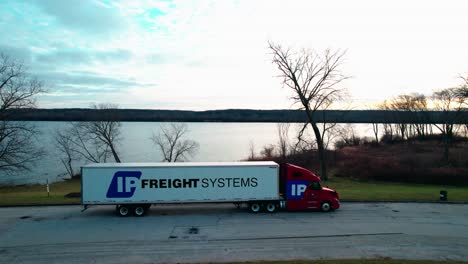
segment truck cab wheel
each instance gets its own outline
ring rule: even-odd
[[[129,207],[125,205],[119,205],[117,208],[117,214],[122,217],[125,217],[129,215],[130,213]]]
[[[140,217],[145,215],[146,214],[146,210],[147,210],[145,206],[136,206],[133,211],[134,215]]]
[[[330,202],[324,202],[322,203],[320,208],[322,212],[327,212],[331,211],[332,208]]]
[[[266,211],[269,213],[274,213],[277,209],[277,205],[275,203],[271,202],[270,202],[266,204]]]
[[[257,213],[261,211],[261,207],[260,203],[251,203],[249,207],[250,211],[253,213]]]

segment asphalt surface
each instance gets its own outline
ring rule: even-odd
[[[459,260],[468,261],[468,205],[451,204],[397,203],[343,203],[341,209],[331,213],[311,212],[279,212],[275,214],[249,214],[246,209],[240,210],[229,204],[215,204],[160,206],[152,207],[147,217],[115,217],[113,206],[95,206],[82,213],[80,206],[32,207],[0,208],[0,263],[177,263],[304,259],[383,258],[447,260]]]

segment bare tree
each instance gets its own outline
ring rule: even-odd
[[[379,142],[379,136],[378,138],[379,134],[379,123],[371,123],[372,129],[372,131],[374,135],[374,139],[377,145]],[[370,106],[366,107],[370,110],[371,110],[374,108]]]
[[[88,162],[99,163],[106,162],[111,155],[111,151],[110,151],[108,146],[98,139],[92,135],[87,132],[86,128],[84,128],[82,122],[71,122],[71,127],[63,132],[70,138],[73,153],[76,155],[77,159],[83,159]]]
[[[411,107],[412,112],[413,111],[427,111],[428,109],[428,105],[426,96],[422,94],[413,94],[413,99]],[[430,126],[427,124],[414,124],[415,127],[417,135],[421,137],[424,137],[431,133]]]
[[[384,123],[383,125],[384,133],[383,137],[385,137],[389,140],[392,141],[394,138],[393,128],[392,124],[388,124]],[[377,105],[378,110],[379,109],[386,110],[390,110],[390,106],[388,101],[386,100],[385,99],[382,103]]]
[[[461,93],[458,95],[466,98],[468,97],[468,75],[464,76],[460,74],[459,77],[462,81],[462,83],[459,88],[459,92]]]
[[[391,99],[389,103],[390,109],[395,110],[409,111],[412,98],[408,95],[400,95],[396,97],[392,99]],[[400,123],[396,125],[398,130],[396,130],[400,132],[401,139],[405,139],[405,136],[408,137],[408,124],[406,123]]]
[[[186,135],[189,131],[187,125],[182,123],[171,123],[166,125],[162,125],[158,134],[153,133],[152,140],[154,144],[158,147],[164,157],[162,161],[169,162],[186,161],[190,157],[195,156],[199,149],[199,145],[195,140],[184,139]]]
[[[464,98],[463,100],[466,108],[467,106],[468,108],[468,75],[467,73],[466,77],[460,74],[459,76],[462,81],[462,83],[459,88],[458,91],[458,97],[460,98]],[[464,124],[464,126],[465,138],[468,133],[468,124]]]
[[[263,146],[263,148],[260,152],[261,156],[264,158],[268,159],[272,159],[274,157],[275,153],[275,145],[271,144]]]
[[[388,109],[394,110],[413,111],[413,112],[420,111],[427,111],[427,101],[426,97],[422,94],[412,93],[414,94],[403,94],[396,97],[392,99],[388,102]],[[400,133],[402,139],[412,137],[416,134],[421,137],[425,136],[427,133],[427,125],[423,124],[409,124],[401,123],[396,125]]]
[[[337,141],[336,140],[334,145],[337,150],[346,146],[356,146],[360,144],[361,143],[361,139],[357,136],[354,128],[352,124],[348,124],[344,126],[339,135],[339,139]]]
[[[98,163],[106,162],[113,154],[110,146],[108,142],[110,142],[114,145],[116,144],[120,131],[114,127],[104,129],[105,126],[95,125],[91,124],[100,122],[105,123],[109,121],[94,121],[92,122],[73,122],[67,127],[61,130],[56,130],[54,136],[55,145],[60,154],[60,160],[70,177],[73,177],[75,173],[73,167],[73,163],[82,160],[89,162]],[[115,162],[120,162],[119,158],[114,156]],[[111,139],[110,141],[106,141],[106,139]]]
[[[114,158],[115,162],[121,162],[117,149],[117,145],[121,139],[121,123],[115,119],[112,113],[112,109],[117,109],[118,105],[108,104],[93,105],[90,107],[103,112],[103,121],[72,122],[69,127],[61,131],[56,132],[55,138],[56,144],[59,150],[63,155],[62,159],[68,172],[70,172],[71,166],[71,159],[81,160],[82,159],[89,162],[98,163],[107,162],[110,157]]]
[[[67,131],[60,130],[56,130],[54,135],[54,139],[56,147],[60,153],[61,155],[60,160],[64,167],[65,167],[67,174],[71,179],[74,175],[73,162],[76,159],[75,154],[73,141],[69,132]]]
[[[278,145],[279,155],[284,162],[287,158],[289,154],[289,130],[290,124],[288,123],[279,123],[277,124],[278,138]]]
[[[88,141],[94,141],[95,144],[99,145],[101,149],[108,149],[116,162],[120,163],[121,160],[118,154],[117,148],[117,144],[121,139],[121,123],[115,120],[110,110],[119,108],[118,106],[113,104],[92,104],[91,108],[102,111],[105,111],[105,120],[101,121],[97,121],[81,122],[77,127],[78,131],[82,138],[85,137],[89,137]]]
[[[449,88],[435,92],[434,91],[433,97],[435,109],[440,111],[447,112],[451,111],[456,112],[455,119],[463,112],[468,111],[464,108],[467,98],[459,95],[462,93],[461,87],[456,88]],[[442,134],[444,141],[444,158],[446,162],[449,162],[449,147],[451,143],[454,132],[454,119],[447,116],[444,124],[433,124],[438,128]]]
[[[30,169],[34,162],[43,154],[42,150],[35,146],[34,142],[34,138],[38,131],[33,125],[22,122],[17,122],[9,121],[13,112],[9,110],[25,108],[35,108],[35,96],[44,91],[42,83],[28,74],[22,62],[13,59],[2,53],[0,55],[0,171],[15,172],[26,169]]]
[[[290,88],[294,94],[292,97],[294,103],[299,103],[306,113],[308,121],[312,128],[317,142],[320,167],[320,175],[322,179],[327,180],[326,156],[321,134],[315,118],[316,111],[330,105],[330,103],[340,99],[343,89],[338,88],[338,85],[348,77],[341,74],[340,68],[343,61],[344,52],[338,51],[335,52],[327,49],[322,56],[311,50],[305,50],[295,53],[281,45],[270,42],[269,47],[273,54],[273,62],[278,68],[280,72],[279,78],[282,78],[284,86]]]
[[[253,141],[251,139],[249,142],[249,158],[247,159],[251,160],[255,160],[256,155],[255,154],[255,145]]]

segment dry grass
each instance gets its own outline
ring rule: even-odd
[[[65,195],[72,192],[80,192],[81,188],[80,181],[79,179],[74,179],[50,184],[50,197],[47,193],[46,185],[32,185],[10,186],[4,186],[0,187],[0,205],[20,205],[43,204],[80,204],[80,198],[64,198]]]

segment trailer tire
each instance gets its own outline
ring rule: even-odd
[[[130,208],[126,205],[118,205],[117,208],[117,214],[122,217],[126,217],[130,215]]]
[[[332,210],[332,207],[330,202],[326,201],[322,203],[320,208],[322,212],[328,212]]]
[[[133,214],[138,217],[141,217],[145,215],[147,211],[147,207],[143,205],[139,205],[133,208]]]
[[[266,211],[269,213],[275,213],[277,209],[277,204],[273,202],[268,202],[265,207]]]
[[[260,212],[262,208],[261,204],[257,202],[252,202],[254,203],[250,203],[249,206],[250,212],[254,213],[258,213]]]

